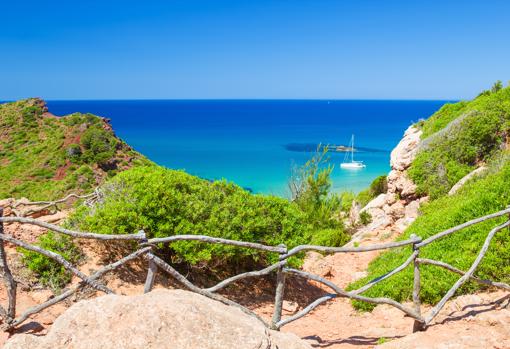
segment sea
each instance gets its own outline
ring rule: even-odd
[[[180,169],[209,180],[225,179],[253,192],[289,197],[288,181],[294,168],[301,166],[313,156],[318,145],[348,145],[354,134],[355,149],[354,158],[365,162],[366,168],[355,170],[342,170],[340,164],[344,159],[345,153],[330,152],[328,157],[332,170],[332,190],[336,192],[349,191],[356,193],[367,187],[375,177],[389,173],[390,152],[398,143],[406,129],[413,123],[428,117],[448,101],[416,100],[90,100],[64,101],[52,100],[47,102],[50,113],[61,116],[76,112],[91,113],[110,119],[116,134],[139,152],[158,164],[173,169]]]

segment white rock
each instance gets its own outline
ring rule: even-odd
[[[405,216],[406,218],[415,219],[419,216],[419,212],[420,202],[419,200],[414,200],[407,204],[405,208]]]
[[[413,126],[410,126],[405,132],[403,137],[399,143],[393,150],[390,157],[390,162],[391,168],[397,170],[402,171],[408,168],[414,159],[416,155],[422,131],[417,129]]]
[[[364,211],[366,211],[375,208],[381,209],[385,204],[386,196],[386,194],[382,193],[372,200],[364,207],[360,210],[360,213]]]

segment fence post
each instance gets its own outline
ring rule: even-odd
[[[271,323],[271,329],[275,330],[279,330],[277,324],[281,319],[283,302],[285,285],[285,274],[284,269],[285,265],[281,265],[277,270],[277,282],[275,296],[274,310]],[[284,252],[280,252],[279,261],[280,262],[284,260],[287,253],[287,249],[285,244],[278,245],[286,250]]]
[[[157,264],[150,258],[149,257],[149,262],[146,280],[144,286],[144,293],[147,293],[151,291],[153,287],[158,268]],[[142,229],[140,232],[142,233],[145,238],[141,241],[142,243],[147,242],[147,238],[145,237],[145,233]],[[152,246],[149,252],[150,254],[152,251]]]
[[[413,234],[410,237],[419,240],[413,244],[413,250],[416,254],[413,262],[414,268],[414,275],[413,292],[413,296],[412,294],[413,299],[414,309],[417,314],[421,316],[421,302],[420,298],[421,282],[421,276],[419,264],[417,260],[419,257],[419,247],[416,246],[417,243],[421,242],[422,239]],[[415,319],[413,326],[413,332],[423,331],[425,328],[425,324]]]
[[[5,243],[3,239],[0,242],[0,267],[4,281],[6,286],[8,298],[8,303],[7,318],[4,322],[8,323],[12,322],[16,315],[16,291],[17,285],[12,275],[8,265],[4,245]],[[4,227],[3,222],[0,222],[0,234],[4,234]],[[3,217],[3,207],[0,207],[0,217]]]

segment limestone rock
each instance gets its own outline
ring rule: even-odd
[[[5,349],[124,349],[145,349],[224,348],[252,349],[256,348],[303,349],[311,349],[294,334],[276,332],[267,329],[256,319],[245,314],[238,309],[190,292],[179,290],[163,290],[159,289],[143,295],[133,296],[125,296],[109,295],[77,303],[56,320],[47,336],[37,336],[26,334],[15,335],[5,345]]]
[[[391,153],[390,162],[391,168],[400,171],[402,171],[408,168],[415,157],[418,149],[418,144],[419,144],[422,131],[417,129],[413,126],[410,126],[405,132],[403,137],[399,143],[393,150]]]
[[[399,201],[398,201],[389,207],[389,214],[395,218],[393,219],[398,219],[404,217],[406,208],[405,207],[403,203]]]
[[[319,253],[314,251],[309,251],[306,256],[303,267],[304,269],[322,277],[327,277],[332,275],[332,265],[325,259],[323,255]]]
[[[378,196],[369,202],[366,206],[361,209],[360,213],[374,208],[381,209],[385,204],[386,198],[386,194],[382,193],[384,194],[379,194]]]
[[[398,193],[402,199],[413,198],[416,194],[416,185],[408,177],[405,171],[391,170],[387,177],[388,183],[388,192],[393,194]]]
[[[297,302],[293,302],[284,300],[282,306],[282,308],[283,310],[292,314],[296,313],[299,309],[299,306]]]
[[[414,200],[407,204],[405,208],[405,217],[411,219],[416,219],[419,215],[420,200]]]

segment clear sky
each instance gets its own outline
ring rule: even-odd
[[[416,99],[456,99],[472,97],[498,79],[507,82],[510,78],[510,1],[402,0],[355,0],[345,1],[299,0],[209,1],[187,0],[177,1],[165,0],[7,1],[0,4],[0,101],[34,96],[55,99],[214,98]]]

